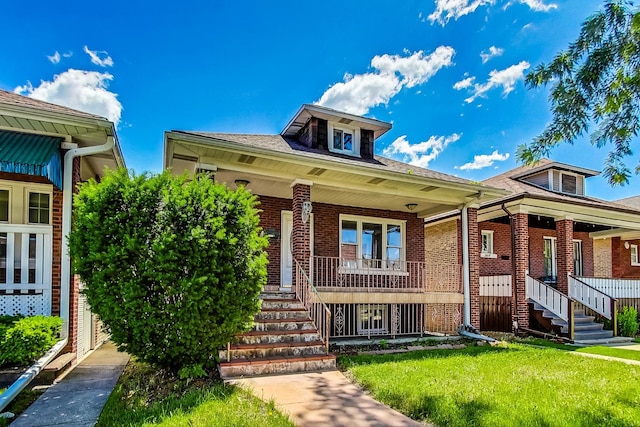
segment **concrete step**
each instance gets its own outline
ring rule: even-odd
[[[266,299],[283,299],[296,300],[296,297],[294,292],[282,292],[278,290],[279,291],[265,292],[261,293],[261,299],[265,300]]]
[[[230,344],[230,355],[231,360],[290,356],[316,355],[323,354],[327,351],[323,341],[309,341],[311,342],[272,343],[250,344]],[[221,360],[227,360],[227,350],[222,350],[219,355]]]
[[[283,308],[265,309],[263,308],[254,318],[263,320],[268,319],[286,319],[307,320],[310,318],[306,310],[298,308]]]
[[[590,323],[594,322],[595,318],[595,316],[589,316],[581,315],[583,316],[578,316],[574,314],[574,322],[575,324],[582,323]]]
[[[306,320],[298,319],[255,319],[254,322],[255,323],[254,328],[255,331],[281,331],[304,330],[314,329],[313,323],[307,318]]]
[[[577,333],[579,331],[583,332],[594,331],[599,331],[603,330],[603,328],[604,324],[600,323],[592,322],[590,323],[575,323],[574,325],[574,329]]]
[[[320,339],[319,335],[316,329],[307,329],[297,330],[274,331],[249,331],[237,337],[237,344],[261,344],[265,343],[292,342],[302,342],[319,341]]]
[[[574,344],[581,346],[590,346],[599,345],[603,346],[612,345],[618,345],[628,343],[632,343],[634,339],[626,337],[611,337],[609,338],[596,339],[578,340],[574,340]],[[624,348],[623,346],[618,348]]]
[[[598,331],[594,331],[580,332],[576,331],[574,334],[574,340],[580,340],[578,341],[587,340],[592,340],[609,339],[613,337],[613,331],[603,330]]]
[[[279,292],[280,288],[279,285],[265,285],[263,288],[263,292]]]
[[[334,355],[321,354],[321,355],[294,356],[284,357],[260,358],[249,360],[234,360],[230,362],[222,362],[219,366],[220,375],[224,379],[265,375],[281,374],[314,371],[331,370],[336,369],[336,359]]]
[[[279,308],[288,309],[299,309],[304,310],[304,305],[296,299],[284,298],[272,298],[268,299],[263,299],[262,304],[262,309],[281,309]]]

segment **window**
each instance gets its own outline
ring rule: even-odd
[[[544,262],[545,276],[551,276],[555,277],[557,274],[557,243],[556,238],[552,237],[544,237]]]
[[[631,258],[631,265],[636,266],[640,266],[640,262],[638,252],[638,245],[632,245],[630,246]]]
[[[28,222],[34,224],[49,224],[50,200],[50,194],[30,192],[28,195]]]
[[[4,222],[8,222],[9,220],[9,190],[0,190],[0,221]]]
[[[387,305],[381,304],[363,304],[358,307],[358,334],[372,334],[370,333],[381,334],[388,333],[388,309]]]
[[[578,276],[582,276],[583,274],[582,248],[582,242],[579,240],[573,240],[573,247],[574,269],[574,275]]]
[[[490,230],[481,230],[481,256],[485,258],[495,258],[493,243],[493,237],[494,231]]]
[[[340,255],[343,267],[364,268],[381,268],[402,269],[402,262],[404,258],[404,222],[391,220],[341,215],[340,236]]]
[[[329,151],[345,154],[359,156],[360,150],[360,128],[349,128],[329,123],[328,125],[329,145]]]

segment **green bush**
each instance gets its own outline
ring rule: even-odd
[[[637,310],[633,307],[626,306],[617,316],[618,325],[618,329],[619,335],[629,337],[635,336],[638,332],[639,327],[638,318],[638,314]]]
[[[62,323],[61,318],[52,316],[35,316],[31,317],[19,318],[10,325],[6,325],[0,326],[0,366],[13,365],[27,365],[33,362],[40,357],[58,341]]]
[[[260,306],[259,296],[266,279],[266,256],[263,250],[267,243],[258,226],[259,221],[256,198],[243,188],[233,191],[205,176],[189,181],[186,176],[173,177],[169,171],[158,175],[130,176],[125,169],[107,174],[100,183],[89,181],[81,186],[75,200],[74,227],[68,241],[75,271],[86,285],[85,293],[92,309],[109,328],[113,342],[121,349],[142,360],[176,372],[185,367],[196,373],[198,365],[208,368],[215,365],[218,351],[239,332],[249,329]]]

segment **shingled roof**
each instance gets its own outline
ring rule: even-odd
[[[615,201],[616,204],[627,206],[636,209],[640,210],[640,196],[635,196],[633,197],[626,198],[620,199]]]
[[[175,133],[179,133],[213,139],[250,148],[257,148],[274,152],[316,159],[321,159],[343,164],[357,166],[363,166],[393,172],[412,175],[462,184],[478,184],[471,181],[436,171],[422,168],[380,156],[376,156],[372,159],[364,159],[330,152],[305,146],[292,139],[277,135],[238,134],[185,131],[171,131]]]
[[[77,110],[63,106],[43,101],[6,91],[0,89],[0,104],[14,105],[20,107],[34,108],[40,110],[71,115],[79,117],[109,121],[106,118],[96,115]]]

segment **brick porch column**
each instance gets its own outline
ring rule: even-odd
[[[573,249],[573,220],[569,219],[563,219],[561,220],[556,220],[557,246],[557,276],[558,290],[567,296],[568,293],[568,274],[573,274],[574,270]]]
[[[528,224],[528,213],[518,213],[513,215],[515,238],[515,254],[513,254],[515,261],[515,267],[512,291],[512,320],[518,322],[518,326],[528,328],[529,326],[529,310],[526,295],[526,276],[529,265],[529,247]]]
[[[65,352],[70,352],[77,353],[78,345],[78,326],[79,292],[79,286],[80,282],[78,276],[71,274],[69,277],[61,277],[61,280],[69,281],[69,331],[68,336],[69,340],[65,348]],[[73,195],[77,194],[78,190],[77,185],[81,182],[80,167],[80,157],[76,157],[73,162]]]
[[[623,277],[624,270],[622,266],[623,260],[625,259],[623,251],[624,247],[620,237],[613,237],[611,240],[611,276],[614,278],[619,278]]]
[[[311,191],[312,181],[297,179],[291,184],[293,190],[292,213],[293,219],[292,242],[292,254],[295,261],[296,259],[308,273],[309,263],[311,252],[310,220],[305,224],[302,219],[303,203],[311,200]]]
[[[479,242],[479,233],[476,208],[467,208],[468,227],[469,261],[470,306],[471,324],[475,328],[480,329],[480,310],[479,279],[480,275],[479,268],[480,249]]]

